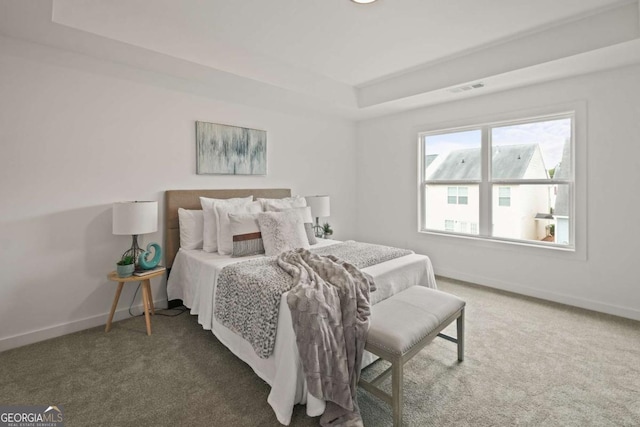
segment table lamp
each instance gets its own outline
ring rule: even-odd
[[[322,226],[320,226],[319,221],[320,217],[330,217],[330,197],[327,195],[319,195],[317,196],[307,196],[305,197],[307,204],[311,209],[312,216],[316,218],[316,223],[314,227],[314,232],[317,237],[324,237],[324,232]]]
[[[118,202],[113,204],[113,235],[132,235],[132,247],[123,253],[122,258],[129,256],[133,258],[137,269],[139,262],[139,257],[144,251],[139,247],[137,239],[138,235],[156,232],[158,229],[158,205],[157,201],[130,201],[126,202]]]

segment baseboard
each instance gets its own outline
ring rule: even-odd
[[[461,273],[457,271],[438,269],[435,273],[440,276],[502,290],[536,298],[599,312],[635,320],[640,320],[640,310],[632,308],[613,305],[559,293],[556,293],[502,281],[486,277]]]
[[[105,313],[41,329],[0,339],[0,352],[38,342],[94,327],[106,325],[109,313]],[[116,311],[114,315],[114,321],[123,320],[130,317],[128,307]],[[154,306],[158,308],[167,306],[167,299],[154,300]],[[143,311],[142,303],[131,307],[135,314]]]

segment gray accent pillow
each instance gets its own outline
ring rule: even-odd
[[[312,222],[305,222],[304,225],[306,234],[310,245],[314,245],[317,244],[317,238],[316,238]]]

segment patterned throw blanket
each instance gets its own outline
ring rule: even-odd
[[[293,277],[295,285],[286,297],[290,309],[298,348],[305,374],[309,392],[316,397],[326,401],[325,411],[320,419],[320,426],[363,426],[357,402],[357,388],[363,354],[368,332],[370,312],[370,292],[375,290],[373,279],[350,264],[341,261],[333,255],[320,256],[303,249],[282,253],[278,258],[278,264]]]
[[[294,286],[294,279],[278,266],[276,256],[248,260],[230,265],[223,268],[218,278],[215,294],[214,315],[219,322],[251,343],[259,357],[267,358],[272,354],[275,343],[279,307],[282,295]],[[332,254],[341,260],[361,269],[413,253],[409,250],[358,242],[349,241],[327,247],[312,249],[313,253],[321,255]]]

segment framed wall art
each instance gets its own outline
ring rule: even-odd
[[[197,174],[253,175],[267,175],[267,132],[262,130],[196,121],[196,163]]]

